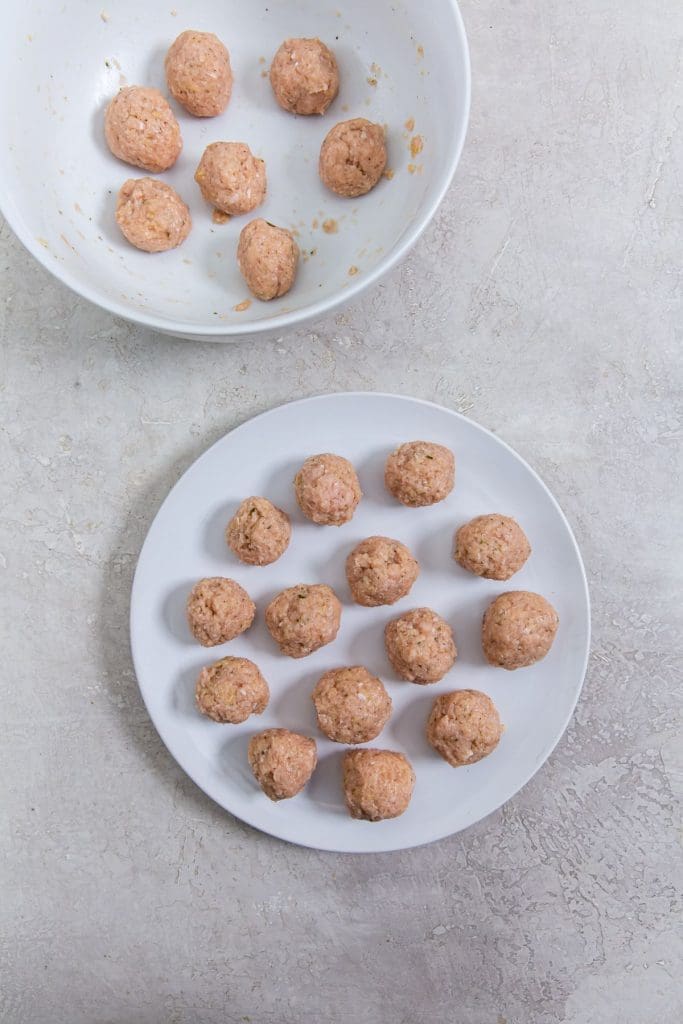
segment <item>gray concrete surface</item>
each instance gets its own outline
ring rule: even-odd
[[[681,0],[463,1],[474,64],[474,104],[469,139],[458,177],[436,221],[412,256],[378,288],[346,312],[272,343],[217,347],[163,339],[110,318],[51,281],[4,228],[0,233],[1,420],[0,623],[2,648],[0,1020],[34,1024],[308,1024],[670,1024],[681,1019],[680,848],[675,825],[681,776],[679,615],[681,584],[680,450],[681,426]],[[363,858],[324,855],[282,844],[246,828],[206,800],[166,754],[138,696],[128,648],[128,597],[135,562],[151,518],[173,481],[210,442],[250,415],[293,397],[330,390],[377,388],[427,397],[469,414],[504,437],[538,468],[565,507],[585,554],[594,604],[594,647],[585,690],[572,725],[552,759],[514,801],[466,833],[414,852]]]

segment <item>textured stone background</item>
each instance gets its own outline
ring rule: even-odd
[[[353,1024],[673,1024],[681,1019],[680,850],[675,818],[681,778],[677,644],[681,582],[680,449],[681,425],[681,47],[683,12],[680,0],[463,0],[474,64],[474,100],[470,135],[457,179],[436,221],[411,257],[377,289],[344,313],[272,343],[222,347],[167,340],[111,319],[49,279],[3,226],[1,244],[0,632],[2,648],[0,1020],[15,1024],[225,1024]],[[134,565],[151,518],[172,483],[208,444],[248,416],[288,399],[322,391],[375,388],[427,397],[469,414],[504,437],[540,471],[565,507],[585,555],[594,603],[594,650],[578,714],[552,759],[515,800],[467,833],[414,852],[361,858],[324,855],[287,846],[248,829],[208,802],[164,751],[138,696],[128,649],[128,597]]]

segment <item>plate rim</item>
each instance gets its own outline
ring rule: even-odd
[[[397,852],[422,847],[461,833],[488,818],[520,793],[551,757],[565,733],[573,716],[584,686],[590,656],[592,633],[591,602],[587,575],[579,546],[569,521],[558,501],[535,469],[510,445],[491,430],[462,413],[432,401],[403,394],[370,390],[321,393],[281,403],[245,419],[216,440],[186,467],[163,499],[149,525],[137,559],[130,591],[129,642],[137,686],[150,720],[166,749],[175,762],[197,787],[225,812],[259,832],[286,843],[323,852],[356,855]],[[526,469],[541,487],[557,512],[570,540],[578,565],[585,604],[585,644],[581,660],[580,680],[573,699],[561,726],[542,760],[524,777],[513,793],[503,799],[480,818],[455,831],[446,828],[443,832],[408,844],[392,841],[377,849],[340,849],[332,843],[327,845],[323,836],[317,841],[290,838],[280,835],[259,823],[229,809],[218,796],[211,781],[205,783],[198,781],[199,772],[188,770],[180,756],[175,753],[173,740],[162,731],[152,714],[139,680],[136,659],[136,591],[139,572],[148,540],[158,519],[189,471],[204,459],[228,437],[286,408],[315,403],[340,397],[386,399],[404,401],[444,412],[488,436]]]

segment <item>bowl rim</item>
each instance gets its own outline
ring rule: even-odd
[[[235,339],[293,328],[346,304],[376,283],[398,264],[419,239],[433,219],[453,180],[462,154],[469,124],[471,101],[471,62],[467,35],[458,0],[448,0],[463,53],[465,78],[464,117],[459,131],[453,134],[445,168],[436,184],[434,194],[422,214],[409,226],[399,244],[370,271],[336,294],[296,310],[272,317],[234,325],[225,323],[200,325],[135,311],[115,300],[101,295],[65,268],[61,268],[27,228],[5,182],[0,178],[0,211],[16,236],[38,263],[72,291],[96,306],[122,319],[165,334],[193,339]]]

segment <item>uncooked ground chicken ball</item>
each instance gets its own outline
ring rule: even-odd
[[[248,760],[254,776],[264,792],[271,800],[277,801],[294,797],[303,789],[309,780],[317,764],[317,747],[314,739],[292,732],[284,728],[272,728],[257,734],[251,738],[248,748]]]
[[[307,585],[301,584],[283,591],[272,600],[266,609],[265,620],[268,629],[283,654],[296,658],[301,658],[332,642],[338,633],[341,617],[341,604],[331,588],[324,584]]]
[[[240,560],[249,565],[262,566],[271,564],[280,558],[288,546],[291,538],[291,527],[289,518],[285,512],[275,506],[267,499],[260,497],[249,497],[243,501],[230,521],[226,530],[226,540],[228,545]]]
[[[127,180],[121,188],[117,199],[116,220],[125,238],[138,249],[152,253],[167,251],[180,245],[189,234],[192,224],[189,208],[172,187],[161,181],[147,177]]]
[[[354,667],[334,669],[325,673],[315,686],[312,697],[320,730],[330,739],[336,742],[351,744],[365,743],[379,735],[391,714],[392,702],[381,680],[360,665]]]
[[[299,258],[299,248],[291,232],[271,224],[263,219],[255,219],[243,228],[239,238],[237,257],[239,268],[251,292],[260,300],[267,301],[283,296],[290,290],[295,280]]]
[[[408,681],[424,685],[436,682],[443,678],[452,667],[457,657],[457,651],[451,626],[440,616],[429,608],[420,608],[409,611],[385,626],[385,645],[388,658],[398,675]]]
[[[436,752],[454,767],[472,764],[489,755],[496,747],[504,730],[497,710],[492,700],[485,694],[479,691],[466,689],[440,695],[435,699],[427,724],[427,739]]]
[[[255,614],[255,605],[245,590],[235,580],[219,577],[202,579],[194,586],[189,596],[187,604],[187,617],[190,628],[195,638],[204,646],[214,646],[228,642],[248,629],[252,624]]]
[[[339,91],[339,74],[336,59],[327,46],[317,38],[287,39],[279,48],[271,64],[270,79],[275,97],[282,108],[290,112],[302,115],[324,114]]]
[[[165,60],[166,79],[170,93],[189,113],[199,117],[211,117],[222,113],[228,104],[232,91],[233,79],[228,51],[219,38],[212,33],[187,30],[179,35],[168,50]]]
[[[486,659],[490,664],[511,670],[529,666],[543,659],[550,650],[558,628],[559,617],[552,605],[541,595],[524,591],[512,591],[501,595],[493,601],[484,614],[482,630],[482,646]]]
[[[105,113],[105,137],[111,152],[119,159],[153,173],[167,170],[175,163],[182,149],[182,139],[178,123],[166,99],[158,89],[138,86],[123,87],[109,104]]]
[[[207,667],[202,670],[196,684],[196,702],[200,711],[219,723],[238,724],[243,722],[252,715],[261,715],[269,702],[269,688],[258,667],[250,659],[234,657],[226,657]]]
[[[386,537],[374,536],[359,543],[348,556],[346,562],[346,575],[355,603],[368,607],[393,604],[408,593],[416,580],[419,572],[419,565],[406,546],[400,542]]]
[[[531,548],[525,533],[513,518],[497,514],[489,514],[476,517],[458,529],[455,540],[454,558],[462,567],[478,576],[489,579],[505,581],[521,569],[531,553]]]
[[[250,212],[263,202],[267,190],[265,162],[253,155],[248,145],[237,142],[215,142],[206,147],[194,176],[205,200],[223,213],[234,216]]]
[[[322,454],[308,457],[294,479],[296,499],[304,515],[317,524],[339,526],[351,520],[362,495],[360,484],[354,468],[348,460],[340,456],[332,454]]]
[[[367,748],[347,751],[343,759],[343,790],[348,811],[353,818],[376,822],[397,817],[404,813],[409,806],[415,782],[415,774],[409,760],[402,754],[394,751]]]
[[[437,503],[445,499],[454,487],[455,469],[455,461],[453,453],[447,448],[441,445],[424,441],[415,441],[402,444],[388,457],[385,468],[385,484],[390,493],[403,504],[410,507],[422,507]]]
[[[319,161],[319,174],[324,184],[339,196],[351,198],[366,194],[378,183],[386,167],[387,155],[384,127],[362,118],[358,118],[336,124],[323,140]]]

